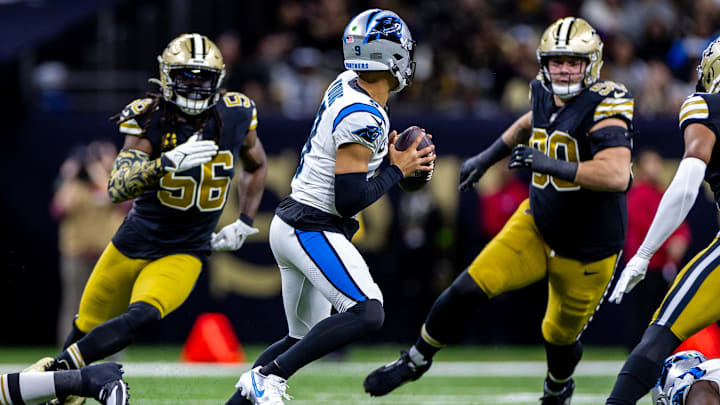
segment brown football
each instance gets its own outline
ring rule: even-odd
[[[401,151],[406,150],[414,141],[419,136],[423,136],[423,138],[418,145],[417,149],[420,150],[434,144],[432,140],[425,134],[425,130],[417,126],[411,126],[398,135],[395,144],[396,150]],[[434,171],[434,166],[435,162],[433,162],[433,170],[428,172],[418,171],[400,180],[399,184],[402,189],[407,192],[413,192],[418,190],[425,186],[431,179]]]

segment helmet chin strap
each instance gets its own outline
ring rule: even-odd
[[[566,85],[562,85],[551,82],[552,91],[556,95],[563,101],[568,100],[575,96],[582,91],[582,83],[580,82],[570,84]]]

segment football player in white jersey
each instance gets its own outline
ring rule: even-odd
[[[282,276],[282,292],[289,333],[262,353],[251,370],[243,374],[236,385],[237,390],[227,403],[282,404],[288,397],[286,380],[303,366],[380,328],[384,319],[382,295],[361,255],[350,241],[358,226],[357,213],[378,199],[402,178],[416,171],[430,171],[435,158],[434,145],[417,151],[421,136],[403,152],[395,150],[396,131],[391,131],[386,106],[389,95],[409,86],[414,75],[413,42],[408,26],[396,13],[387,10],[371,9],[359,14],[350,21],[342,37],[346,71],[340,74],[325,93],[293,179],[291,195],[279,204],[270,228],[270,244]],[[374,176],[384,157],[389,154],[390,165]],[[338,312],[331,316],[332,306]]]
[[[654,404],[659,405],[720,405],[720,359],[707,360],[702,353],[692,350],[688,350],[671,355],[665,360],[660,378],[656,386],[652,391]]]

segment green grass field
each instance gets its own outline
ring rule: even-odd
[[[395,359],[401,347],[378,346],[352,347],[340,360],[321,360],[302,370],[290,379],[288,393],[295,397],[288,403],[298,405],[321,404],[432,405],[451,404],[483,405],[498,404],[538,404],[545,370],[544,353],[542,347],[466,347],[448,348],[439,353],[432,368],[422,379],[404,386],[384,398],[372,398],[363,392],[362,382],[366,374],[374,368]],[[146,346],[127,349],[120,360],[125,366],[127,379],[131,388],[131,403],[154,405],[187,404],[196,405],[223,404],[234,390],[233,386],[240,374],[249,368],[249,364],[232,365],[178,363],[180,348],[175,346]],[[576,372],[576,388],[573,404],[603,404],[626,354],[622,349],[587,347],[582,362]],[[0,372],[11,372],[44,356],[55,353],[52,348],[9,347],[0,349]],[[245,347],[249,361],[255,359],[262,347]],[[646,398],[639,402],[649,404],[650,400]]]

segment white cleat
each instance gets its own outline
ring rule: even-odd
[[[243,396],[256,405],[266,404],[271,405],[284,405],[283,399],[289,400],[293,398],[285,392],[288,387],[286,381],[280,377],[275,375],[264,376],[259,372],[262,367],[258,366],[242,375],[235,387],[240,390]]]

